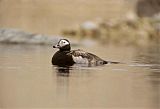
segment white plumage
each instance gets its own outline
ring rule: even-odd
[[[82,56],[78,56],[76,57],[72,55],[73,60],[75,63],[82,64],[88,64],[89,62],[87,58],[82,58]]]

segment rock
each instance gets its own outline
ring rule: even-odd
[[[80,35],[84,37],[89,37],[98,38],[98,37],[100,34],[99,28],[97,24],[91,21],[88,21],[84,22],[82,25],[81,23],[80,30]]]
[[[89,30],[93,30],[98,28],[98,27],[95,23],[90,21],[85,21],[87,22],[84,22],[81,26],[82,29]]]
[[[30,33],[15,29],[0,29],[0,43],[8,43],[21,44],[19,43],[24,44],[53,44],[57,43],[60,38],[64,38],[60,36],[53,36],[55,37],[50,36],[46,36],[41,34],[34,34]]]
[[[136,12],[139,17],[152,17],[158,13],[160,13],[160,1],[158,0],[138,0],[136,4]]]

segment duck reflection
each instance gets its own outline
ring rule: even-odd
[[[82,71],[83,69],[83,74],[87,75],[86,74],[88,75],[92,68],[97,66],[97,67],[100,65],[96,65],[84,64],[76,64],[72,66],[54,66],[54,68],[56,71],[57,76],[69,77],[71,74],[71,72],[80,72],[75,74],[77,75],[77,76],[82,74],[81,70]],[[102,64],[101,66],[103,66]]]
[[[60,103],[66,103],[67,100],[68,102],[69,87],[69,79],[70,71],[70,67],[55,66],[54,67],[54,71],[56,74],[56,95],[57,101],[55,102]]]
[[[71,68],[67,66],[68,67],[58,67],[60,66],[56,67],[56,72],[58,77],[59,76],[69,77],[70,72]]]

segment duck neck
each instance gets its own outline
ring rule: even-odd
[[[70,45],[67,45],[61,48],[60,47],[60,51],[70,51],[71,49]]]

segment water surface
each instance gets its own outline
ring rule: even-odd
[[[154,109],[158,109],[160,103],[159,99],[160,95],[159,86],[160,88],[160,51],[158,46],[152,46],[140,48],[132,47],[105,46],[83,47],[85,46],[77,47],[73,47],[73,49],[81,48],[82,49],[96,54],[104,59],[123,62],[123,64],[111,64],[100,66],[94,67],[78,66],[80,65],[74,66],[68,69],[61,68],[51,65],[51,59],[53,54],[57,50],[53,50],[51,46],[23,45],[0,45],[0,108],[20,108],[24,107],[31,108],[37,107],[35,108],[60,108],[58,107],[65,108],[125,108]]]

